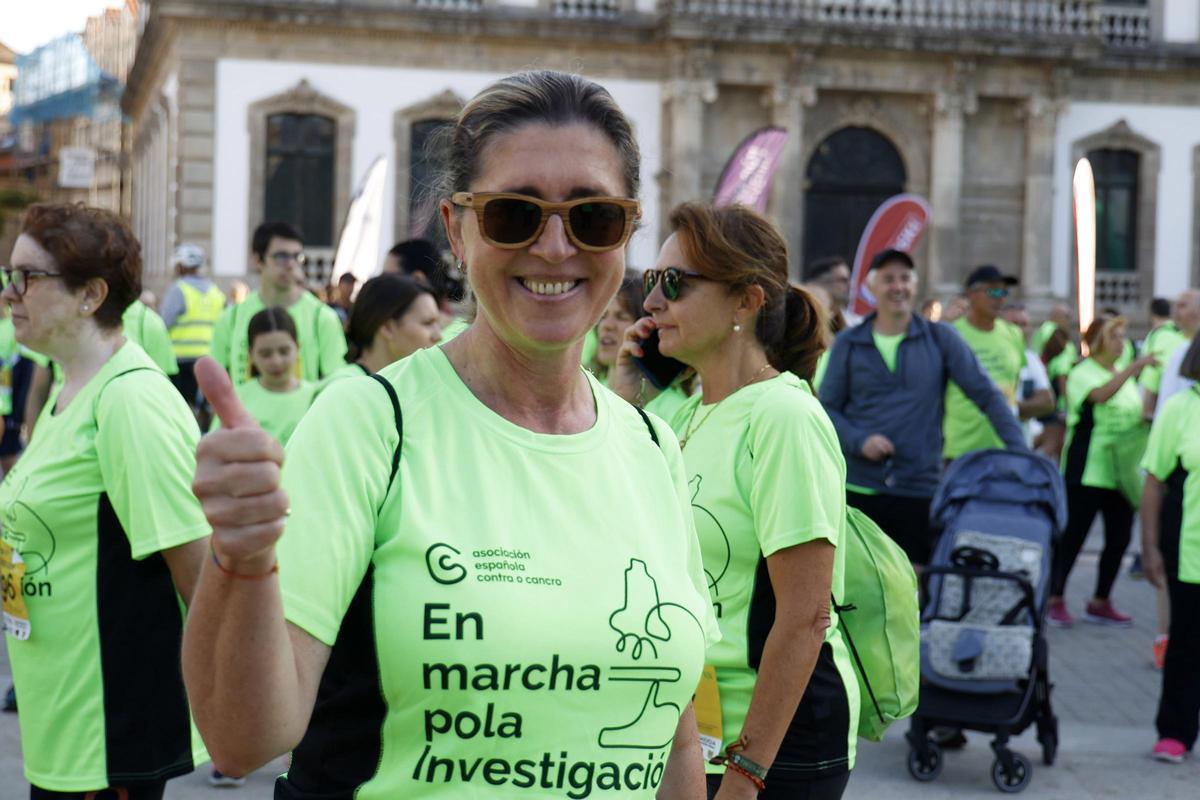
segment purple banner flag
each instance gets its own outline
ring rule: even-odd
[[[727,164],[720,178],[713,201],[715,206],[741,204],[765,212],[774,175],[779,165],[787,137],[787,131],[779,127],[765,127],[748,136],[739,146]]]

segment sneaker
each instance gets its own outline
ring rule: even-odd
[[[1168,643],[1168,635],[1159,634],[1156,638],[1153,644],[1152,651],[1154,664],[1157,669],[1161,670],[1164,666]]]
[[[1186,749],[1182,742],[1169,738],[1161,738],[1153,748],[1152,755],[1155,760],[1166,763],[1181,764],[1186,753]]]
[[[1063,599],[1049,601],[1047,608],[1047,620],[1048,624],[1058,627],[1069,627],[1073,625],[1075,620],[1068,610]]]
[[[1132,625],[1133,618],[1116,610],[1111,601],[1112,600],[1092,600],[1087,603],[1084,618],[1086,622],[1105,625],[1127,627]]]
[[[211,786],[221,788],[235,788],[243,786],[247,780],[244,777],[240,778],[227,775],[221,773],[214,768],[209,775],[209,782]]]
[[[1141,554],[1139,553],[1134,555],[1131,565],[1128,572],[1128,576],[1134,580],[1143,580],[1145,576]]]

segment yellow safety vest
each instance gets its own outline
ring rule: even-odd
[[[225,295],[214,283],[203,293],[184,280],[178,283],[184,297],[185,309],[170,329],[170,335],[176,359],[197,359],[209,353],[215,323],[225,305]]]

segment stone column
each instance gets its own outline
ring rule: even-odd
[[[1028,100],[1025,111],[1026,155],[1022,260],[1021,265],[1021,292],[1030,308],[1031,315],[1040,318],[1047,312],[1052,301],[1052,232],[1054,146],[1060,103],[1035,95]]]
[[[177,191],[177,210],[175,233],[179,241],[186,241],[198,244],[213,258],[213,235],[214,221],[213,172],[215,145],[215,61],[211,58],[187,58],[181,62],[179,74],[178,109]],[[220,265],[214,263],[211,268],[215,274],[221,271]]]
[[[967,110],[967,101],[962,94],[939,92],[935,99],[932,139],[931,182],[931,219],[929,261],[927,284],[931,292],[940,296],[954,294],[960,290],[962,265],[960,261],[959,230],[961,218],[962,170],[964,147],[964,115]]]
[[[663,212],[660,216],[660,241],[667,236],[667,217],[671,208],[684,201],[709,199],[701,186],[703,150],[704,104],[716,101],[717,89],[714,81],[678,79],[669,83],[664,92],[664,156],[665,170],[661,177],[662,191],[660,197]]]
[[[771,124],[787,129],[788,135],[778,170],[774,178],[768,210],[785,235],[790,255],[790,271],[793,278],[799,281],[803,267],[803,239],[805,166],[803,162],[804,146],[804,131],[806,108],[815,105],[817,91],[811,86],[778,85],[768,90],[764,99],[768,106]]]

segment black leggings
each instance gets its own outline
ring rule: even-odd
[[[850,771],[840,775],[804,781],[773,784],[769,772],[767,779],[767,789],[757,795],[760,800],[841,800],[850,776]],[[709,774],[707,778],[707,792],[708,800],[714,800],[721,783],[723,775]],[[743,776],[733,776],[745,781]]]
[[[1162,674],[1162,688],[1156,719],[1156,728],[1160,737],[1179,740],[1189,751],[1193,748],[1200,730],[1200,677],[1195,666],[1200,662],[1200,585],[1182,582],[1178,578],[1182,499],[1182,485],[1172,486],[1165,498],[1160,517],[1160,545],[1167,579],[1170,608],[1169,644]]]
[[[1102,489],[1075,484],[1067,484],[1068,521],[1065,533],[1055,549],[1054,567],[1051,594],[1060,597],[1064,595],[1068,578],[1098,512],[1102,515],[1104,523],[1104,546],[1101,554],[1094,597],[1107,600],[1118,575],[1123,557],[1130,542],[1135,509],[1120,492],[1110,489]]]

